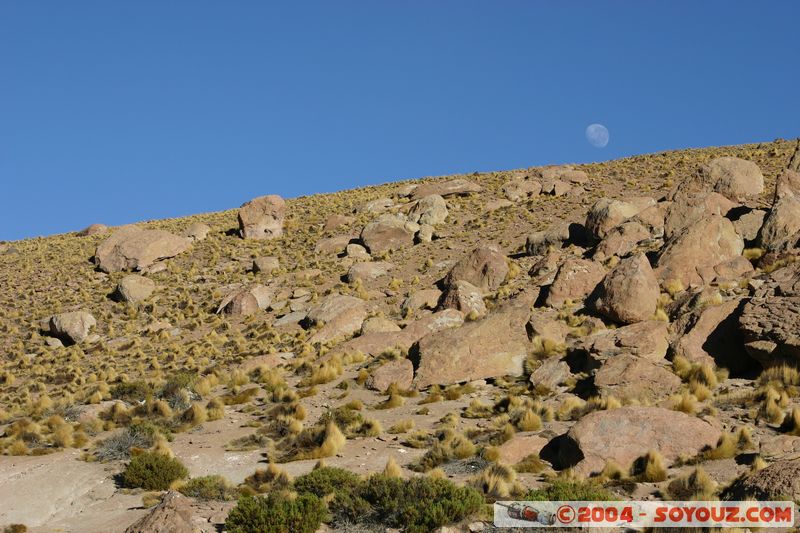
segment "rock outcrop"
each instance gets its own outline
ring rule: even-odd
[[[143,229],[133,226],[127,226],[117,230],[97,247],[94,257],[94,261],[100,271],[109,272],[144,270],[158,261],[173,257],[187,250],[192,243],[188,238],[177,236],[162,230],[153,230]]]
[[[652,318],[655,312],[660,292],[658,282],[647,258],[643,253],[624,259],[606,275],[599,288],[599,292],[595,305],[597,311],[614,321],[626,324],[647,320]]]
[[[478,247],[454,265],[444,279],[443,284],[446,288],[452,286],[459,280],[468,282],[485,293],[497,290],[506,278],[509,270],[505,255],[497,245],[491,244],[486,244]]]
[[[257,240],[272,239],[282,236],[285,213],[285,202],[279,195],[267,195],[252,199],[240,207],[238,214],[239,230],[242,238]]]

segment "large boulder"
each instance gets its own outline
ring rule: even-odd
[[[800,262],[795,262],[772,273],[767,283],[757,290],[744,307],[739,322],[747,352],[765,366],[772,366],[784,363],[800,367]]]
[[[524,298],[520,301],[513,300],[482,319],[466,323],[461,328],[443,330],[422,338],[413,346],[409,356],[415,364],[414,386],[419,389],[435,384],[445,385],[507,375],[521,375],[523,371],[523,362],[530,346],[526,328],[532,302]]]
[[[579,473],[586,474],[601,471],[608,460],[612,460],[624,468],[628,467],[637,459],[651,450],[658,451],[670,464],[682,456],[694,456],[707,447],[713,447],[718,441],[720,431],[705,421],[678,411],[657,407],[628,406],[614,409],[593,412],[580,419],[568,432],[558,448],[558,458],[563,466],[574,466]]]
[[[371,254],[375,254],[411,246],[414,244],[414,239],[415,231],[412,223],[393,215],[383,215],[366,225],[363,229],[360,236],[361,241]]]
[[[604,278],[606,274],[606,270],[600,263],[575,257],[571,257],[562,263],[550,287],[545,303],[552,307],[560,307],[568,301],[580,301],[590,295]]]
[[[504,281],[509,269],[504,252],[496,244],[484,244],[475,249],[453,266],[444,279],[445,288],[452,286],[459,280],[466,281],[485,292],[496,291]]]
[[[595,303],[595,307],[598,312],[614,321],[626,324],[643,321],[652,318],[656,310],[660,291],[658,282],[647,258],[644,254],[637,254],[621,261],[607,274],[600,285],[598,298]]]
[[[133,274],[124,277],[118,284],[116,290],[116,296],[121,301],[133,303],[137,303],[147,299],[154,292],[156,285],[154,281],[141,275]]]
[[[187,238],[174,235],[166,231],[141,229],[134,226],[127,226],[117,230],[97,247],[94,258],[94,262],[101,271],[109,273],[121,271],[142,270],[152,266],[155,262],[176,256],[189,248],[191,241]]]
[[[446,203],[443,197],[437,194],[433,194],[422,198],[415,203],[409,212],[408,217],[409,221],[421,224],[434,226],[443,223],[448,215],[448,211]]]
[[[800,174],[787,169],[778,179],[776,183],[776,189],[771,210],[765,219],[760,231],[759,238],[760,245],[767,250],[773,252],[784,252],[797,247],[800,242]]]
[[[696,174],[678,183],[669,195],[669,200],[677,200],[695,193],[716,192],[737,203],[757,196],[763,191],[764,179],[760,170],[755,163],[734,157],[722,157],[712,160],[701,168]]]
[[[602,239],[610,229],[620,224],[626,220],[636,215],[643,210],[656,204],[655,199],[648,197],[635,197],[624,200],[619,200],[606,198],[602,198],[595,203],[590,209],[587,215],[585,226],[591,237],[598,240]]]
[[[200,530],[193,523],[193,514],[189,499],[175,491],[169,491],[158,505],[152,508],[149,512],[126,529],[124,533],[194,533]]]
[[[546,230],[541,230],[528,235],[526,242],[526,253],[533,256],[545,254],[550,247],[561,248],[565,242],[570,239],[570,223],[558,223],[551,226]]]
[[[346,279],[349,283],[353,283],[359,280],[363,282],[367,282],[372,281],[387,275],[395,266],[391,263],[380,261],[362,262],[351,265],[346,275]]]
[[[710,215],[699,220],[684,229],[667,242],[659,257],[656,272],[657,277],[662,280],[679,280],[684,286],[702,284],[706,281],[710,282],[715,275],[714,266],[741,255],[744,245],[742,237],[737,234],[731,221],[719,215]]]
[[[668,338],[668,326],[666,322],[652,320],[637,323],[613,329],[603,329],[593,333],[577,342],[573,348],[574,352],[582,352],[596,360],[603,360],[625,354],[630,354],[656,362],[663,361],[667,353],[669,345]]]
[[[43,322],[43,329],[66,344],[77,344],[82,342],[89,337],[91,329],[96,326],[97,322],[93,315],[85,311],[74,311],[54,315],[50,317]]]
[[[240,207],[238,215],[240,234],[242,238],[258,240],[277,238],[283,234],[283,226],[285,214],[285,202],[279,195],[267,195],[252,199]]]
[[[212,228],[206,224],[197,222],[191,224],[183,233],[183,236],[195,242],[201,241],[206,239]]]
[[[363,322],[367,316],[366,301],[352,296],[334,294],[326,297],[320,302],[309,309],[306,320],[308,326],[320,326],[309,339],[310,343],[326,342],[339,337],[350,335],[360,330]]]
[[[610,229],[602,240],[596,247],[592,257],[596,261],[604,261],[614,256],[623,257],[634,251],[641,242],[649,240],[651,236],[650,230],[641,223],[635,220],[629,220]]]
[[[343,235],[339,236],[335,236],[321,239],[316,243],[314,251],[318,254],[340,254],[344,253],[347,247],[353,239],[353,237],[349,235]]]
[[[440,179],[431,181],[417,186],[411,192],[409,197],[413,200],[417,200],[435,194],[443,197],[456,196],[462,196],[480,192],[484,189],[479,185],[461,178],[444,181]]]
[[[468,316],[475,318],[484,316],[487,311],[481,290],[465,280],[458,280],[449,286],[442,296],[439,305],[439,309],[456,309]]]
[[[435,309],[443,293],[437,289],[423,289],[410,293],[401,304],[401,311],[406,313],[423,309]]]

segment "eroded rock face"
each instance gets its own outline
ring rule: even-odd
[[[361,241],[371,254],[381,253],[383,252],[412,246],[414,242],[415,229],[405,220],[393,215],[383,215],[366,225],[363,229],[360,236]]]
[[[74,311],[54,315],[48,319],[43,324],[43,328],[53,336],[61,340],[66,344],[79,344],[88,338],[92,328],[96,326],[97,322],[93,315],[85,311]]]
[[[450,287],[460,280],[466,281],[484,292],[490,292],[498,289],[505,279],[508,272],[508,266],[505,255],[496,244],[487,244],[478,247],[456,263],[444,279],[444,287]]]
[[[561,265],[550,287],[545,303],[552,307],[561,307],[567,300],[580,301],[590,295],[606,276],[606,270],[602,265],[593,261],[577,258],[569,258]]]
[[[141,270],[148,268],[158,261],[173,257],[187,250],[191,243],[189,239],[177,236],[163,230],[147,230],[138,228],[134,226],[127,226],[116,231],[97,247],[94,258],[94,262],[101,271],[109,273],[113,272]]]
[[[714,266],[741,255],[744,245],[742,237],[737,234],[731,221],[718,215],[710,215],[685,228],[665,245],[658,260],[657,277],[662,280],[679,280],[684,286],[701,284],[706,280],[711,281],[715,275]]]
[[[147,299],[154,292],[156,285],[154,281],[141,275],[131,274],[123,278],[119,283],[116,290],[116,294],[119,300],[132,303],[137,303]]]
[[[329,295],[318,304],[309,309],[307,316],[308,325],[317,325],[322,326],[309,339],[310,343],[325,342],[337,338],[350,335],[360,330],[363,322],[367,315],[366,302],[360,298],[344,295]]]
[[[433,226],[443,223],[446,219],[448,215],[448,211],[446,203],[443,197],[437,194],[433,194],[422,198],[413,206],[409,212],[408,217],[410,221],[415,223]]]
[[[682,315],[669,327],[675,339],[672,343],[673,355],[684,357],[694,363],[716,365],[718,361],[721,366],[731,369],[741,367],[747,356],[742,347],[742,339],[738,327],[739,314],[744,303],[740,297],[717,305],[709,305]]]
[[[466,323],[461,328],[444,330],[421,338],[412,349],[410,357],[415,363],[416,371],[413,385],[420,389],[436,384],[450,384],[507,375],[521,375],[523,371],[523,362],[530,344],[526,330],[526,324],[530,315],[530,301],[512,301],[480,320]]]
[[[266,195],[251,200],[240,207],[238,215],[240,234],[242,238],[258,240],[271,239],[279,237],[283,234],[283,226],[285,214],[285,202],[279,195]]]
[[[626,324],[638,322],[652,318],[656,310],[657,303],[660,293],[658,282],[647,258],[644,254],[639,254],[623,260],[607,274],[600,286],[599,295],[595,303],[597,311],[614,321]]]
[[[193,515],[188,498],[175,491],[170,491],[164,497],[161,502],[151,510],[146,515],[126,529],[124,533],[195,533],[200,530],[194,527],[192,520]]]
[[[456,196],[461,196],[484,191],[481,186],[465,179],[459,178],[447,181],[439,180],[434,180],[430,182],[419,185],[411,191],[410,196],[411,200],[417,200],[430,195],[438,195],[443,197]]]
[[[694,193],[689,193],[678,198],[670,204],[666,211],[664,223],[664,234],[667,239],[673,238],[685,228],[708,216],[715,215],[724,216],[737,205],[721,194],[714,192],[703,191]]]
[[[668,349],[668,326],[666,322],[652,320],[637,323],[613,329],[601,330],[581,339],[575,346],[573,350],[582,351],[596,359],[605,359],[627,353],[657,362],[663,361]]]
[[[721,433],[709,423],[684,413],[658,407],[629,406],[610,410],[596,411],[584,416],[567,432],[565,442],[559,447],[558,456],[563,465],[574,465],[577,471],[586,474],[601,471],[607,460],[612,459],[624,468],[628,467],[637,459],[651,450],[656,450],[670,463],[680,456],[694,456],[704,448],[715,446]]]
[[[767,283],[762,286],[744,306],[740,320],[740,328],[744,338],[745,348],[750,355],[766,367],[786,363],[796,366],[800,363],[800,263],[795,262],[772,273]]]
[[[667,398],[679,390],[681,386],[681,379],[665,367],[666,362],[657,363],[647,359],[628,354],[623,354],[610,358],[595,372],[594,383],[600,395],[654,403]]]

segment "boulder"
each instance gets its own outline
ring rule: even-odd
[[[725,500],[740,501],[744,500],[771,501],[783,501],[787,500],[796,501],[800,498],[800,459],[793,458],[785,460],[779,460],[758,471],[749,473],[738,479],[728,488],[724,492],[722,496]]]
[[[562,344],[566,342],[568,336],[572,330],[565,322],[557,319],[557,313],[553,310],[535,309],[529,320],[527,327],[529,337],[533,338],[538,337],[542,339],[547,339],[558,344]]]
[[[778,179],[776,183],[776,190],[772,206],[769,213],[766,217],[760,231],[758,238],[761,247],[772,252],[784,252],[797,247],[800,242],[800,174],[787,169]]]
[[[660,238],[664,236],[664,229],[666,212],[672,203],[667,201],[662,201],[641,211],[634,216],[630,220],[641,224],[648,229],[652,237],[656,238]]]
[[[366,248],[359,244],[355,243],[351,243],[346,246],[345,251],[345,255],[350,258],[362,260],[369,260],[369,254]]]
[[[263,257],[258,257],[253,260],[252,271],[255,273],[264,273],[269,274],[276,270],[280,269],[280,263],[278,258],[273,256],[261,256]]]
[[[355,210],[356,213],[382,213],[391,208],[394,204],[393,200],[389,198],[378,198],[380,199],[373,200],[359,206]]]
[[[498,462],[508,465],[513,465],[520,462],[530,454],[537,455],[549,441],[541,436],[529,433],[517,433],[509,440],[496,448],[499,454]]]
[[[419,185],[412,190],[410,194],[411,200],[417,200],[435,194],[443,197],[460,196],[482,192],[483,188],[479,185],[464,179],[458,178],[446,181],[439,179],[435,180]]]
[[[580,301],[590,295],[604,278],[606,274],[605,268],[600,263],[574,257],[570,257],[561,264],[550,287],[545,303],[552,307],[561,307],[568,301]]]
[[[459,310],[467,316],[474,318],[478,318],[484,316],[487,311],[481,290],[465,280],[458,280],[450,285],[444,293],[439,304],[439,309],[447,309],[447,308]]]
[[[754,273],[754,269],[752,263],[743,256],[738,256],[726,261],[720,263],[714,267],[715,279],[716,283],[729,282],[733,282],[737,283],[749,277]]]
[[[720,194],[713,192],[703,191],[684,195],[671,202],[666,211],[664,222],[664,235],[668,239],[673,237],[689,226],[710,215],[724,216],[736,206],[736,204]]]
[[[615,409],[597,411],[587,414],[571,427],[558,448],[558,458],[563,466],[575,466],[575,470],[583,474],[600,472],[608,460],[612,460],[626,469],[638,458],[653,450],[659,452],[669,465],[681,456],[694,456],[707,447],[715,447],[721,432],[706,421],[678,411],[657,407],[628,406]]]
[[[764,176],[756,163],[734,157],[721,157],[712,160],[701,169],[702,178],[705,183],[712,187],[714,191],[719,193],[733,201],[740,202],[760,195],[764,188]]]
[[[595,303],[595,310],[614,321],[627,324],[651,319],[655,313],[660,293],[659,284],[647,258],[644,254],[638,254],[622,260],[606,275],[599,288],[599,293]]]
[[[238,214],[239,230],[242,238],[258,240],[278,238],[283,234],[283,226],[286,208],[284,200],[279,195],[266,195],[251,200],[240,207]]]
[[[784,364],[800,367],[800,262],[796,262],[772,272],[765,285],[761,286],[744,306],[739,323],[747,353],[766,367]]]
[[[651,233],[644,225],[637,221],[633,220],[629,220],[619,225],[612,228],[607,232],[605,236],[596,247],[593,256],[594,261],[604,261],[614,256],[623,257],[634,251],[641,242],[646,241],[651,238]]]
[[[183,236],[189,239],[194,242],[202,241],[202,240],[206,239],[211,230],[210,226],[204,223],[194,222],[184,231]]]
[[[443,283],[445,288],[452,286],[459,280],[467,281],[484,292],[492,292],[499,288],[504,281],[509,269],[505,254],[496,244],[484,244],[475,249],[455,264],[444,279]]]
[[[156,285],[154,281],[141,275],[132,274],[124,277],[117,286],[115,295],[121,301],[133,303],[137,303],[147,299],[154,292]]]
[[[419,389],[435,384],[446,385],[508,375],[522,375],[523,362],[531,345],[526,330],[532,302],[524,298],[520,301],[512,300],[482,319],[466,323],[459,328],[443,330],[423,337],[412,348],[409,356],[415,364],[414,386]]]
[[[640,402],[654,403],[667,398],[679,390],[682,383],[680,378],[665,367],[666,362],[657,363],[648,359],[628,354],[621,354],[614,357],[608,358],[594,374],[594,385],[601,396],[612,396],[624,400],[636,400]]]
[[[562,166],[552,166],[544,167],[539,170],[542,179],[549,180],[560,180],[577,184],[583,184],[589,182],[588,174],[583,171],[575,169],[567,164]]]
[[[711,215],[701,219],[685,228],[666,243],[658,259],[657,277],[662,280],[678,280],[685,286],[702,284],[706,281],[710,282],[714,276],[713,267],[742,254],[744,243],[742,239],[737,233],[731,221],[719,215]]]
[[[66,345],[77,344],[82,342],[89,337],[91,329],[96,326],[97,322],[93,315],[85,311],[74,311],[53,315],[43,323],[43,329],[53,336],[61,340]]]
[[[526,243],[526,253],[531,256],[542,255],[546,253],[550,247],[561,248],[565,242],[570,239],[570,227],[569,223],[559,223],[551,226],[546,230],[538,231],[527,236]]]
[[[155,262],[178,255],[188,249],[191,243],[189,239],[177,236],[162,230],[147,230],[132,226],[127,226],[117,230],[97,247],[94,258],[94,262],[101,271],[108,273],[129,270],[142,270],[152,266]]]
[[[572,186],[568,183],[564,181],[556,179],[542,179],[541,184],[541,193],[547,195],[558,197],[562,196],[568,193],[572,190]]]
[[[514,202],[519,202],[534,197],[538,196],[542,189],[541,183],[535,180],[525,179],[517,179],[508,182],[502,186],[502,191],[508,200]]]
[[[169,491],[158,505],[152,508],[149,512],[126,529],[124,533],[195,533],[200,530],[193,525],[193,514],[189,499],[175,491]]]
[[[443,223],[448,215],[448,211],[445,200],[441,195],[433,194],[422,198],[415,203],[409,212],[408,216],[408,220],[415,223],[433,226]]]
[[[408,247],[414,245],[414,237],[415,231],[408,221],[392,215],[384,215],[366,225],[363,229],[360,236],[361,241],[371,254],[381,253],[387,251]]]
[[[353,283],[360,279],[362,282],[371,281],[387,275],[394,266],[393,264],[381,261],[364,262],[353,264],[348,270],[346,277],[348,283]]]
[[[370,375],[365,384],[367,388],[383,392],[393,383],[397,385],[402,390],[406,390],[411,387],[413,378],[413,367],[412,362],[408,359],[397,359],[388,362],[371,371]]]
[[[77,232],[77,236],[91,236],[108,232],[110,229],[107,225],[103,224],[96,223],[89,226]]]
[[[425,242],[430,242],[433,240],[435,228],[433,226],[426,224],[422,224],[416,234],[416,242],[420,243]]]
[[[635,197],[624,200],[619,200],[606,198],[602,198],[595,203],[590,209],[587,215],[585,226],[590,236],[597,240],[602,239],[610,229],[620,224],[626,220],[636,215],[643,210],[655,205],[655,200],[649,197]]]

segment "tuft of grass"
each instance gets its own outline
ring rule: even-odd
[[[414,428],[415,426],[413,419],[404,419],[399,421],[394,424],[389,428],[388,433],[392,434],[396,434],[405,433]]]
[[[225,477],[217,475],[211,475],[191,479],[182,484],[177,490],[187,496],[202,500],[230,501],[234,499],[238,496],[238,492]]]
[[[396,461],[393,456],[390,456],[387,462],[383,471],[383,475],[388,477],[399,478],[403,477],[402,469]]]
[[[698,466],[691,472],[673,480],[668,484],[667,491],[671,498],[675,500],[712,500],[718,486],[702,468]]]
[[[631,468],[631,475],[645,482],[659,482],[667,479],[667,472],[663,456],[657,450],[651,450],[634,462]]]

